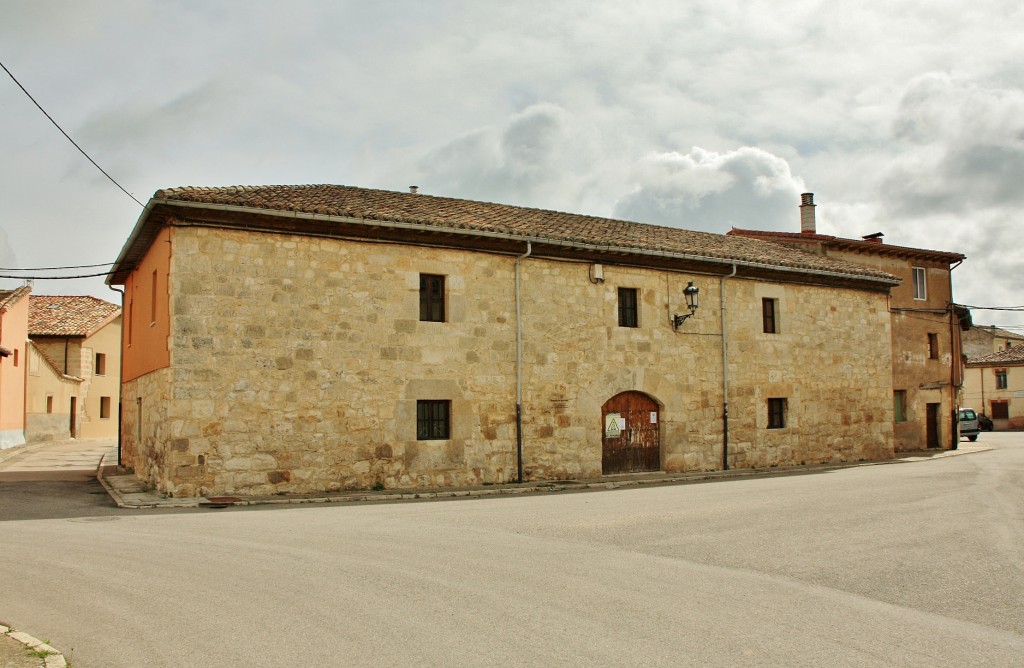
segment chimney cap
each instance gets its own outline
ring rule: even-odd
[[[814,193],[801,193],[801,206],[816,206],[813,201]]]
[[[418,192],[419,186],[414,185],[410,185],[412,186],[409,186],[409,192],[413,194],[417,194]]]
[[[871,234],[862,236],[862,239],[870,243],[882,243],[883,232],[878,232]]]

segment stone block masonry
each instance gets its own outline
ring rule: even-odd
[[[472,486],[516,480],[516,325],[513,256],[480,252],[196,227],[174,227],[171,236],[169,365],[125,384],[122,436],[127,463],[158,489],[175,496],[328,492],[349,489]],[[603,282],[591,282],[589,264],[531,258],[522,263],[524,474],[534,480],[600,476],[602,457],[602,405],[621,391],[643,392],[659,404],[662,470],[707,471],[722,468],[722,343],[719,277],[605,265]],[[731,466],[745,467],[892,457],[892,374],[886,294],[838,288],[729,279],[726,284],[728,310]],[[443,440],[419,440],[416,401],[446,401],[450,407],[450,434]],[[445,322],[419,321],[420,274],[445,276]],[[618,287],[636,288],[639,296],[638,327],[618,326]],[[683,291],[689,280],[701,289],[701,309],[676,331],[670,316],[685,309]],[[776,335],[761,333],[761,296],[779,299],[781,329]],[[768,429],[768,398],[787,399],[786,426]]]

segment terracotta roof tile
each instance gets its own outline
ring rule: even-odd
[[[0,290],[0,310],[7,309],[15,304],[24,296],[30,294],[32,288],[26,284],[17,288],[10,290]]]
[[[60,296],[32,295],[30,299],[29,316],[29,336],[88,336],[99,327],[119,314],[121,309],[117,305],[89,296]]]
[[[864,239],[854,239],[813,233],[795,232],[784,232],[746,229],[733,227],[726,235],[735,237],[756,238],[772,241],[792,243],[798,243],[821,242],[827,245],[839,245],[846,248],[854,248],[860,251],[874,253],[908,253],[916,255],[933,255],[951,262],[966,259],[964,255],[954,252],[899,246],[876,241],[868,241]]]
[[[1010,348],[977,358],[968,360],[967,365],[972,366],[993,365],[1005,363],[1024,363],[1024,345],[1017,345]]]
[[[859,265],[752,238],[736,237],[592,216],[426,195],[337,185],[285,185],[279,186],[184,187],[156,191],[152,199],[277,211],[288,211],[367,220],[409,223],[423,226],[504,234],[535,240],[575,243],[647,252],[651,251],[760,264],[781,269],[814,270],[898,282],[893,275]]]

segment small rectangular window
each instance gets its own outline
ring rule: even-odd
[[[784,428],[786,423],[786,419],[787,399],[783,398],[768,398],[768,429],[777,429]]]
[[[155,324],[157,317],[157,306],[158,284],[158,276],[157,271],[155,268],[152,273],[152,283],[151,306],[151,323]]]
[[[991,401],[991,419],[1009,419],[1008,401]]]
[[[417,400],[417,440],[447,440],[450,436],[450,400]]]
[[[938,337],[937,333],[928,333],[929,357],[931,359],[939,359],[939,350]]]
[[[46,398],[46,414],[53,414],[53,396],[49,394]]]
[[[439,275],[420,274],[420,321],[435,322],[445,322],[445,276]]]
[[[100,396],[100,419],[110,419],[111,401],[111,397],[107,396]]]
[[[906,405],[906,390],[894,390],[894,414],[895,422],[904,422],[907,420]]]
[[[996,383],[996,389],[1007,389],[1008,385],[1008,373],[1007,369],[995,369]]]
[[[638,327],[638,290],[634,288],[620,288],[618,290],[618,319],[620,327],[629,327],[633,328]]]
[[[914,300],[924,300],[927,298],[926,275],[926,270],[921,267],[913,267],[913,280]]]
[[[106,374],[106,354],[102,353],[95,353],[95,368],[94,373],[101,376]]]
[[[763,333],[777,333],[777,300],[769,298],[762,298],[762,309]]]

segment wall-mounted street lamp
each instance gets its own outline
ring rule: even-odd
[[[682,315],[678,314],[674,315],[672,320],[674,328],[678,329],[685,320],[693,315],[698,307],[698,300],[699,288],[695,287],[691,280],[684,290],[684,295],[690,312]]]

